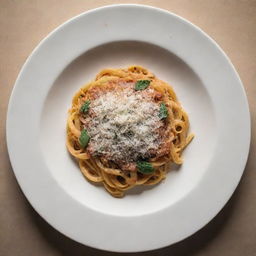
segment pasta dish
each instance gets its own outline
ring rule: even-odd
[[[174,91],[171,86],[157,78],[145,68],[138,66],[132,66],[126,69],[106,69],[101,71],[94,80],[80,89],[73,98],[72,106],[68,113],[67,130],[67,147],[69,151],[77,160],[82,173],[90,182],[103,184],[106,190],[115,197],[123,197],[126,190],[138,185],[155,185],[165,178],[171,163],[182,164],[182,152],[194,136],[188,133],[189,127],[188,117],[178,101]]]

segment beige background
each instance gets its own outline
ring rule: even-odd
[[[35,255],[39,256],[46,255],[50,256],[65,255],[118,255],[118,254],[100,251],[81,245],[67,238],[51,227],[33,210],[22,193],[14,177],[7,153],[5,138],[5,123],[7,106],[13,85],[20,69],[26,59],[36,45],[52,30],[71,17],[89,9],[104,5],[116,3],[127,3],[127,1],[87,0],[36,0],[0,0],[0,130],[0,256],[26,256]],[[256,113],[256,0],[178,0],[174,1],[162,0],[144,1],[128,1],[132,3],[138,3],[151,5],[163,8],[182,16],[197,25],[217,41],[230,58],[237,70],[243,82],[249,101],[252,120],[252,139],[249,159],[242,179],[238,188],[231,199],[220,213],[208,225],[191,237],[175,245],[157,251],[142,253],[137,255],[189,255],[211,256],[215,255],[236,256],[256,256],[256,161],[255,157],[256,137],[255,125]]]

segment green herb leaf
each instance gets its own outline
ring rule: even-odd
[[[90,138],[88,134],[86,129],[83,129],[79,138],[79,142],[82,147],[83,148],[84,148],[88,145]]]
[[[142,90],[146,89],[149,85],[150,84],[150,80],[138,80],[135,84],[135,90],[137,91],[138,90]]]
[[[160,105],[159,117],[161,120],[167,118],[168,114],[168,111],[166,107],[165,103],[162,102]]]
[[[84,114],[88,112],[90,103],[90,100],[86,100],[84,104],[81,106],[80,111],[81,113],[85,113]]]
[[[137,167],[138,171],[145,174],[149,174],[154,172],[155,171],[151,163],[144,161],[138,161],[137,163]]]

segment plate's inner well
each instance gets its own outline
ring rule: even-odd
[[[215,125],[213,108],[208,93],[199,78],[190,67],[175,55],[159,47],[146,43],[129,41],[105,44],[92,49],[70,63],[62,72],[54,83],[46,99],[41,118],[40,145],[51,174],[66,191],[82,204],[107,214],[128,216],[145,214],[159,210],[168,205],[173,204],[189,193],[198,183],[203,175],[212,156],[215,142]],[[183,154],[184,162],[180,167],[173,165],[165,180],[158,185],[137,187],[128,192],[126,197],[119,199],[114,198],[104,191],[103,187],[90,184],[82,175],[77,164],[68,153],[65,145],[67,112],[74,94],[82,86],[92,80],[99,71],[105,68],[123,68],[131,65],[140,65],[152,71],[156,76],[172,85],[182,105],[188,113],[191,125],[191,131],[195,134],[195,138]],[[207,144],[207,148],[201,146]]]

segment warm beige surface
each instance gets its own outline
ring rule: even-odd
[[[104,5],[115,3],[127,3],[127,1],[81,0],[35,0],[31,1],[25,0],[0,0],[0,115],[1,119],[0,130],[0,256],[32,256],[83,255],[118,255],[92,249],[79,244],[65,237],[47,224],[31,207],[23,195],[14,177],[7,153],[5,138],[5,124],[7,105],[12,88],[19,71],[25,60],[42,38],[59,25],[71,17],[89,9]],[[178,0],[174,1],[162,0],[151,1],[129,1],[136,3],[146,4],[164,8],[184,17],[200,27],[213,38],[217,41],[230,58],[240,75],[247,93],[250,106],[252,121],[252,140],[249,158],[244,175],[240,184],[232,198],[216,218],[200,231],[188,239],[173,246],[152,252],[143,253],[140,255],[165,255],[236,256],[256,256],[256,161],[255,157],[256,137],[255,123],[256,117],[256,0]]]

